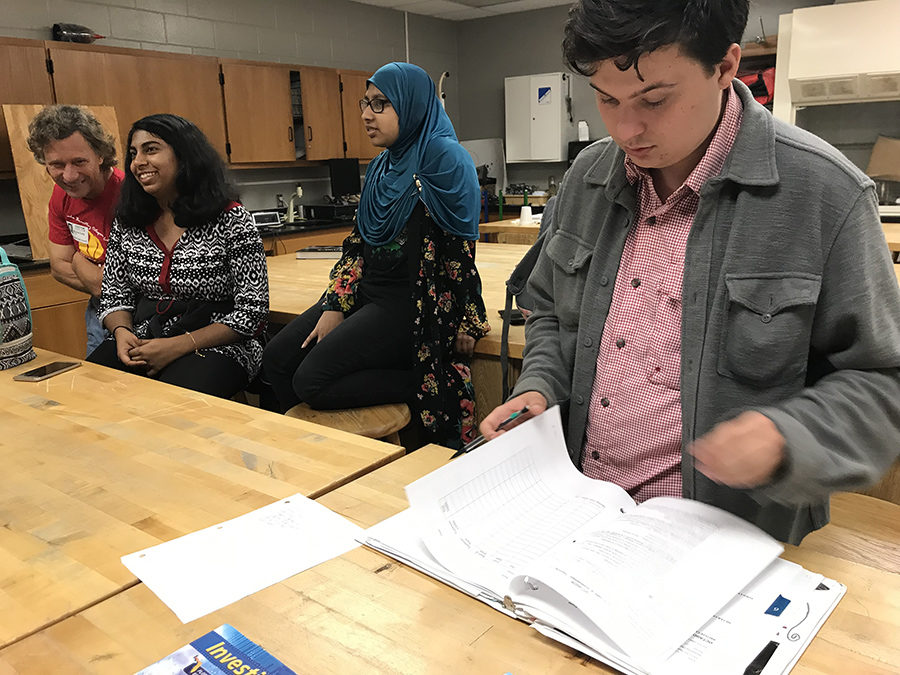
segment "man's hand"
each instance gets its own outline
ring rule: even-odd
[[[695,460],[695,467],[713,481],[735,488],[752,488],[768,482],[785,459],[785,440],[773,422],[763,414],[753,411],[748,411],[717,425],[703,436],[692,443],[689,449]]]
[[[117,355],[119,359],[124,365],[132,367],[142,366],[147,365],[145,361],[139,359],[135,359],[130,356],[130,351],[138,347],[143,344],[143,340],[139,338],[129,329],[123,327],[114,331]]]
[[[547,407],[547,401],[543,395],[534,391],[530,391],[515,397],[494,409],[482,422],[479,428],[480,433],[489,440],[516,426],[520,423],[545,411]],[[498,425],[511,415],[526,406],[528,407],[528,412],[524,414],[502,430],[497,430]]]
[[[454,351],[463,356],[470,357],[473,355],[476,342],[475,338],[465,333],[458,333],[456,336],[454,346]]]
[[[301,345],[301,348],[305,348],[315,339],[320,342],[344,320],[344,315],[341,311],[325,310],[322,314],[313,330]]]
[[[137,362],[141,362],[147,364],[147,375],[154,376],[175,360],[193,351],[193,343],[187,335],[181,335],[176,337],[162,338],[157,338],[141,341],[141,344],[130,349],[128,354],[131,359]],[[118,331],[122,334],[126,331]]]

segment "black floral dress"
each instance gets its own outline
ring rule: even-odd
[[[476,436],[475,398],[467,358],[456,353],[454,347],[457,334],[464,333],[478,340],[490,330],[481,294],[481,282],[475,264],[475,243],[445,232],[420,208],[416,208],[407,227],[411,241],[411,255],[417,252],[417,264],[410,265],[413,315],[412,320],[416,390],[411,404],[414,419],[418,420],[431,442],[456,449]],[[344,241],[342,255],[330,273],[330,282],[322,301],[322,309],[350,313],[358,300],[358,287],[364,273],[364,241],[355,227]]]

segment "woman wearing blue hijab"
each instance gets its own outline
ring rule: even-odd
[[[474,259],[478,228],[480,191],[472,158],[460,145],[428,74],[416,65],[391,62],[374,73],[360,102],[362,121],[372,144],[386,149],[369,164],[353,231],[344,242],[342,256],[331,272],[330,283],[321,300],[276,335],[264,351],[264,371],[284,411],[302,401],[316,409],[334,409],[402,402],[409,404],[426,441],[457,448],[475,435],[474,396],[467,362],[476,341],[489,330]]]

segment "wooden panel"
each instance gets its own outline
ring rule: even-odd
[[[900,223],[888,222],[883,222],[882,226],[889,249],[893,252],[897,252],[900,251]]]
[[[900,505],[900,459],[897,459],[891,466],[886,473],[878,483],[872,487],[862,491],[865,494],[892,502],[892,503]]]
[[[48,204],[54,185],[44,166],[37,163],[25,143],[28,133],[28,123],[43,107],[39,105],[4,105],[3,109],[12,145],[12,151],[21,203],[33,256],[36,260],[49,258],[48,233]],[[122,158],[122,144],[119,138],[116,111],[110,106],[87,106],[102,124],[114,136],[118,158]]]
[[[48,267],[34,270],[26,270],[22,272],[28,294],[30,306],[33,309],[74,302],[87,301],[88,295],[75,290],[55,280],[52,276]]]
[[[298,492],[314,498],[402,455],[402,448],[88,363],[40,383],[13,382],[13,375],[60,358],[59,354],[39,350],[37,360],[5,372],[0,380],[0,409],[3,413],[0,453],[5,482],[0,494],[0,570],[0,646],[9,643],[137,583],[136,578],[120,563],[120,556],[229,519]]]
[[[505,194],[503,196],[505,205],[510,206],[521,206],[524,202],[524,196],[520,194]],[[528,204],[535,206],[543,206],[551,197],[544,195],[540,196],[536,196],[529,194],[528,199]]]
[[[475,415],[478,425],[495,408],[503,403],[501,366],[499,357],[476,353],[471,363],[471,370],[472,382],[475,389]],[[509,358],[508,382],[510,392],[517,381],[521,372],[521,359]]]
[[[224,77],[224,96],[226,121],[231,152],[230,161],[235,163],[248,162],[291,161],[295,159],[295,151],[290,89],[290,70],[286,67],[228,62],[222,62],[221,66]]]
[[[0,104],[36,104],[45,105],[53,102],[53,97],[50,77],[46,67],[46,53],[43,43],[38,41],[18,40],[10,38],[0,38]],[[0,111],[0,172],[11,172],[14,167],[7,127]]]
[[[309,232],[295,232],[282,235],[278,234],[268,234],[263,236],[263,243],[267,254],[276,256],[289,254],[293,255],[299,249],[307,246],[320,245],[339,246],[352,230],[352,226],[347,225],[323,230],[317,230]]]
[[[364,97],[366,89],[366,82],[371,74],[363,71],[349,71],[341,70],[340,75],[342,89],[341,94],[344,138],[347,145],[346,156],[364,159],[372,159],[384,149],[373,145],[366,134],[357,102]]]
[[[50,350],[66,356],[83,360],[86,356],[86,336],[85,313],[87,305],[87,300],[75,302],[32,310],[34,347]]]
[[[131,125],[139,118],[156,113],[175,113],[195,123],[206,135],[222,157],[226,157],[224,117],[218,62],[214,57],[191,56],[136,50],[101,48],[90,46],[48,43],[54,66],[54,84],[57,102],[112,106],[116,109],[121,139],[126,142]]]
[[[306,160],[322,160],[344,157],[341,115],[340,82],[337,70],[304,66],[299,69],[300,76],[303,116],[306,139]]]
[[[537,236],[531,233],[525,232],[499,232],[495,235],[497,243],[508,244],[524,244],[531,245],[536,241]]]

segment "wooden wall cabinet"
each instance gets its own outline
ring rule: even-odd
[[[371,74],[366,71],[339,70],[343,124],[343,136],[345,141],[347,157],[356,157],[362,160],[371,160],[381,152],[383,148],[373,146],[366,133],[357,102],[364,97],[366,89],[366,82]]]
[[[230,162],[234,164],[277,162],[291,162],[298,159],[316,161],[347,157],[370,158],[365,154],[355,154],[367,149],[358,139],[366,139],[361,124],[353,126],[347,124],[348,115],[353,112],[353,122],[359,122],[358,97],[353,99],[352,106],[342,105],[341,85],[344,80],[338,70],[327,68],[220,59],[222,75]],[[360,74],[364,88],[365,74]]]
[[[345,157],[341,109],[340,82],[338,71],[334,69],[304,66],[299,67],[303,117],[303,131],[305,136],[307,160],[323,160]]]
[[[242,61],[220,60],[229,149],[229,160],[233,163],[250,163],[278,161],[294,161],[296,156],[290,85],[291,81],[291,67]]]
[[[126,143],[131,125],[140,118],[153,113],[173,113],[189,119],[201,129],[224,158],[226,154],[225,124],[218,61],[215,57],[193,56],[150,51],[53,42],[46,42],[52,65],[56,102],[92,105],[109,105],[115,108],[122,142]]]
[[[53,102],[53,95],[50,76],[47,67],[44,43],[39,41],[10,38],[0,38],[0,104],[49,104]],[[0,109],[0,174],[13,172],[14,168],[6,122]]]

